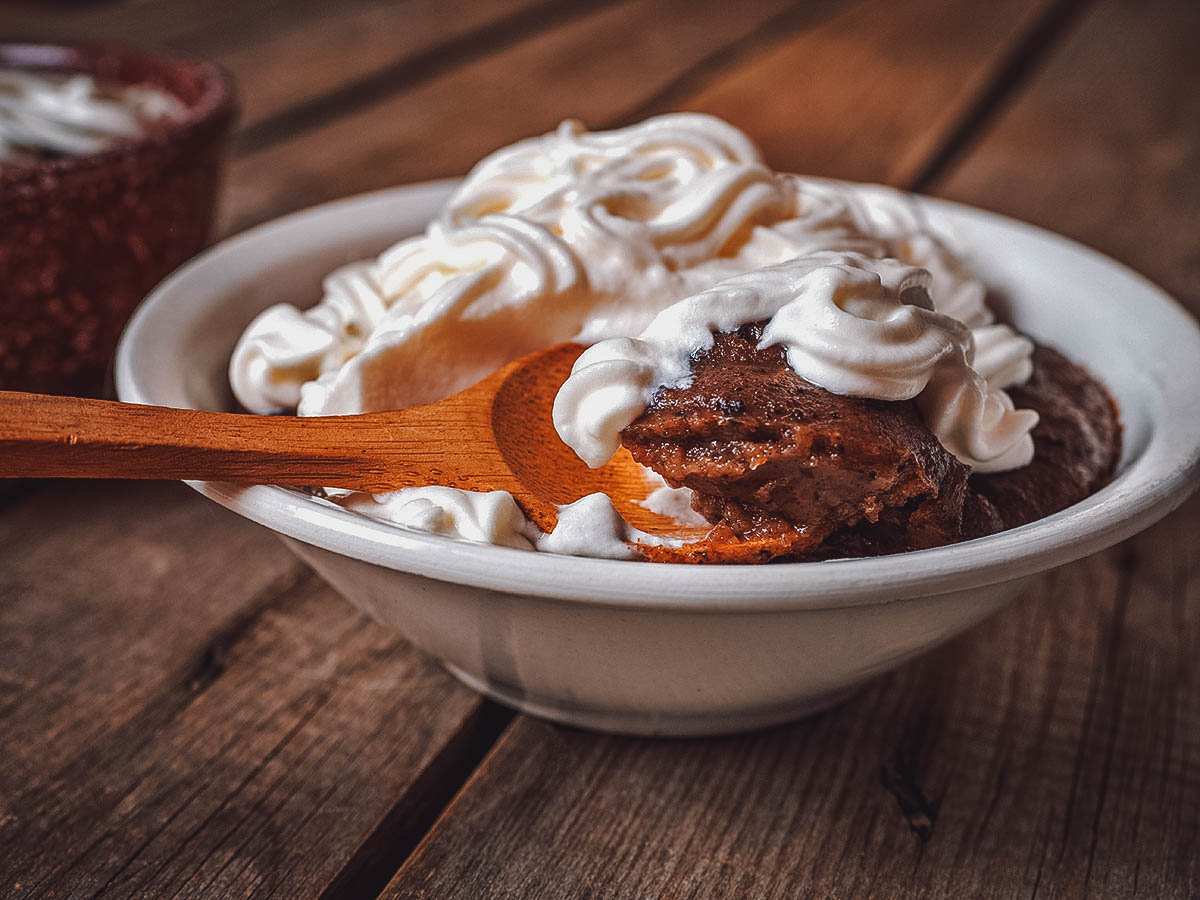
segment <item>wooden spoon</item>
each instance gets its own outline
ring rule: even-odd
[[[14,392],[0,392],[0,477],[178,479],[348,488],[376,493],[406,487],[441,485],[476,491],[508,490],[540,529],[553,530],[559,507],[598,490],[609,495],[628,522],[645,531],[695,537],[706,529],[687,529],[636,504],[652,490],[641,467],[623,450],[603,468],[590,469],[560,440],[551,423],[552,401],[584,346],[568,343],[535,353],[507,365],[471,388],[434,403],[391,412],[325,417],[268,416],[210,412]]]

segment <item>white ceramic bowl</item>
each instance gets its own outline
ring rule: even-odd
[[[871,679],[962,631],[1016,596],[1030,577],[1118,542],[1163,516],[1195,488],[1200,470],[1200,331],[1192,317],[1141,276],[1078,244],[1027,225],[950,203],[923,200],[931,224],[967,252],[1019,328],[1062,349],[1104,379],[1120,405],[1125,427],[1122,469],[1112,484],[1083,502],[1037,523],[963,544],[881,558],[758,566],[704,567],[566,557],[463,542],[380,523],[285,488],[196,483],[199,492],[278,533],[336,589],[379,621],[393,625],[467,684],[511,706],[537,715],[589,728],[638,734],[693,735],[736,731],[791,720],[836,702]],[[219,244],[172,275],[145,301],[126,331],[117,358],[117,387],[122,400],[179,407],[232,408],[225,367],[237,335],[256,313],[274,301],[316,302],[321,276],[342,263],[374,255],[397,239],[420,231],[454,185],[443,182],[387,190],[332,203],[274,221]]]

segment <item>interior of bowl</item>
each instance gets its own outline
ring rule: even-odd
[[[922,199],[930,223],[963,252],[994,293],[997,304],[1019,328],[1085,365],[1108,386],[1122,411],[1124,444],[1120,474],[1107,488],[1070,509],[1018,529],[952,546],[882,558],[757,566],[700,567],[566,557],[468,543],[387,525],[284,488],[197,484],[198,489],[244,515],[297,539],[369,561],[446,580],[540,595],[636,604],[659,602],[700,606],[875,602],[1020,577],[1079,557],[1134,533],[1178,503],[1195,484],[1200,440],[1200,332],[1188,314],[1139,275],[1073,242],[1012,220],[943,201]],[[188,408],[233,409],[226,371],[231,348],[247,323],[266,306],[283,301],[305,307],[319,300],[322,276],[346,262],[371,257],[395,241],[421,231],[455,184],[439,182],[378,192],[325,205],[262,226],[215,247],[173,275],[150,296],[129,326],[117,358],[117,387],[122,400]]]

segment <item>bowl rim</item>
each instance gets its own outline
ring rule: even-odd
[[[681,612],[780,612],[862,606],[982,587],[1035,574],[1104,549],[1149,526],[1182,503],[1200,483],[1200,328],[1190,313],[1152,282],[1120,263],[1069,238],[1005,216],[939,198],[917,196],[924,207],[986,221],[989,226],[1031,234],[1061,253],[1081,256],[1112,269],[1168,319],[1174,341],[1161,349],[1175,376],[1162,384],[1160,409],[1172,408],[1173,415],[1152,417],[1151,435],[1139,454],[1105,488],[1067,509],[1020,527],[952,545],[879,557],[771,564],[710,566],[565,556],[464,541],[371,519],[287,487],[188,482],[193,488],[230,509],[281,534],[334,553],[402,572],[460,585],[563,602]],[[114,366],[119,397],[129,402],[152,403],[138,377],[132,353],[155,314],[169,306],[180,284],[232,253],[251,253],[273,239],[276,230],[406,194],[449,190],[457,178],[372,191],[325,203],[266,222],[214,245],[168,277],[140,305],[122,335]]]
[[[221,130],[237,116],[239,109],[235,79],[230,71],[212,60],[181,52],[141,48],[114,41],[13,39],[0,39],[0,68],[20,67],[33,71],[87,74],[113,60],[144,61],[161,66],[192,69],[205,85],[199,97],[187,106],[186,117],[127,140],[122,140],[95,153],[62,156],[25,166],[0,166],[0,189],[7,191],[31,190],[55,177],[107,171],[131,157],[140,157],[151,148],[188,142],[194,134],[211,129]],[[47,54],[56,54],[62,58],[58,65],[36,61]]]

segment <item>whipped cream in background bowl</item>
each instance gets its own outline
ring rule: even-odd
[[[0,43],[0,270],[6,274],[0,293],[0,317],[7,329],[0,343],[0,388],[93,395],[101,392],[119,333],[135,305],[158,281],[209,243],[223,146],[236,111],[231,78],[218,67],[204,61],[105,44]]]
[[[247,406],[321,413],[433,398],[539,342],[585,336],[589,343],[639,338],[672,307],[726,289],[748,270],[834,250],[869,289],[840,312],[885,329],[893,312],[912,318],[916,361],[931,373],[950,362],[958,384],[984,399],[1027,376],[1028,349],[1012,331],[991,321],[983,286],[1002,293],[1020,330],[1054,345],[1102,377],[1123,410],[1123,468],[1109,486],[1076,506],[1027,526],[956,545],[888,557],[754,566],[692,566],[601,558],[597,527],[608,515],[601,501],[582,504],[561,546],[530,550],[539,540],[505,498],[426,488],[407,494],[321,498],[279,487],[195,484],[203,494],[274,530],[351,602],[403,633],[469,685],[522,710],[585,727],[640,734],[710,734],[783,722],[836,702],[873,677],[963,630],[1014,597],[1029,577],[1119,541],[1165,514],[1196,485],[1200,439],[1200,336],[1192,319],[1156,288],[1101,255],[1032,227],[941,201],[909,198],[887,190],[771,175],[732,130],[690,117],[655,132],[635,170],[645,190],[610,191],[611,140],[566,126],[537,145],[515,145],[478,168],[465,182],[396,188],[319,207],[252,230],[210,250],[169,278],[148,299],[127,329],[116,365],[121,398],[181,407],[232,408],[227,379]],[[762,280],[755,289],[778,317],[786,308]],[[803,351],[803,334],[780,321],[780,340]],[[613,245],[629,251],[620,271],[601,262]],[[679,510],[679,497],[651,491],[647,502]],[[570,183],[590,185],[580,208]],[[962,259],[942,247],[941,235],[953,237]],[[609,516],[608,539],[626,537]],[[834,357],[832,370],[862,375]],[[977,456],[1006,449],[983,441]],[[569,556],[590,540],[592,556]],[[517,223],[514,208],[537,212]]]
[[[34,70],[0,69],[0,166],[32,166],[44,161],[68,156],[91,155],[110,149],[123,141],[135,140],[160,127],[183,121],[188,113],[185,105],[173,93],[145,84],[104,83],[87,74],[53,73]]]

